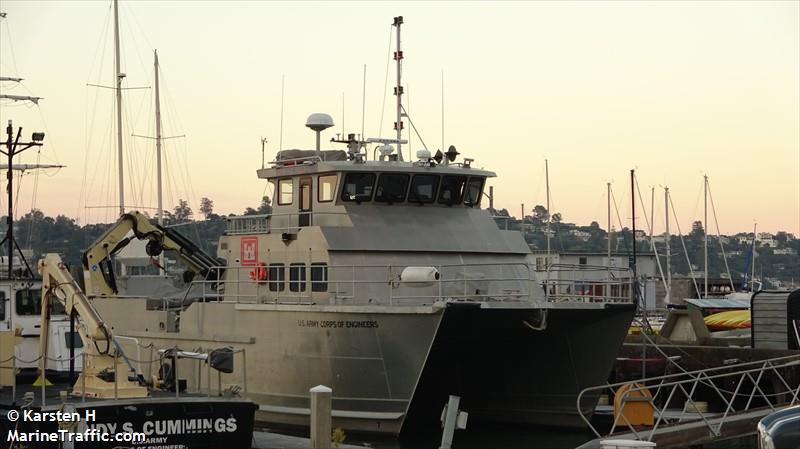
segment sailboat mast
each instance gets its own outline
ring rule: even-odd
[[[607,181],[607,264],[609,269],[611,266],[611,228],[612,224],[611,223],[611,183]]]
[[[670,243],[669,214],[669,188],[665,186],[665,242],[667,286],[666,287],[666,304],[671,304],[671,286]]]
[[[156,156],[157,160],[156,167],[156,175],[158,184],[157,188],[158,192],[158,224],[164,226],[164,207],[161,176],[161,97],[159,96],[158,83],[158,50],[153,50],[155,62],[156,92]]]
[[[156,131],[156,144],[157,166],[157,208],[158,224],[163,226],[163,204],[162,181],[162,127],[160,103],[159,78],[159,66],[157,50],[154,50],[154,66],[155,88],[155,109]]]
[[[114,0],[113,4],[114,8],[114,28],[115,50],[115,76],[116,82],[115,86],[116,96],[117,134],[118,181],[119,205],[120,216],[125,212],[124,191],[123,156],[122,137],[122,81],[125,76],[121,71],[120,64],[120,41],[118,11],[118,0]]]
[[[399,160],[403,161],[403,154],[401,148],[402,131],[403,127],[402,118],[402,102],[403,88],[401,83],[402,65],[403,54],[401,48],[401,26],[403,23],[403,16],[396,16],[393,24],[396,28],[396,50],[394,54],[394,58],[396,62],[396,72],[397,84],[395,88],[396,104],[396,117],[395,128],[397,137],[397,147]]]
[[[708,264],[708,228],[707,224],[708,222],[707,209],[708,179],[707,175],[704,175],[704,220],[703,224],[704,236],[704,298],[708,298],[708,273],[709,269]]]
[[[631,263],[634,291],[635,299],[638,305],[638,300],[639,302],[637,287],[638,282],[636,262],[637,255],[636,250],[637,243],[636,238],[635,195],[635,170],[631,169],[630,172],[631,196],[632,232],[632,265]]]
[[[757,223],[754,223],[753,241],[751,248],[751,273],[750,288],[751,292],[755,291],[754,288],[755,284],[754,283],[755,277],[754,279],[755,267],[755,247],[757,227]]]
[[[549,276],[550,258],[551,249],[550,236],[550,225],[551,221],[550,202],[549,170],[548,161],[549,160],[545,159],[546,185],[546,198],[547,220],[546,232],[547,254],[547,259],[546,257],[548,272]]]

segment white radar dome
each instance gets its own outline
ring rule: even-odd
[[[315,131],[321,131],[334,126],[334,122],[332,118],[329,114],[323,113],[312,113],[308,118],[305,126]]]

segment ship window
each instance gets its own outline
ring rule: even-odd
[[[6,301],[6,293],[4,292],[0,292],[0,321],[2,321],[6,319],[5,305]]]
[[[336,185],[337,177],[336,175],[327,175],[323,176],[318,176],[318,202],[328,202],[332,201],[334,197],[334,193]]]
[[[78,349],[83,348],[83,343],[78,332],[70,332],[68,331],[64,333],[65,342],[67,350],[73,348]]]
[[[443,176],[442,185],[439,195],[439,203],[451,205],[460,203],[463,195],[464,186],[466,181],[466,176]]]
[[[26,289],[17,291],[15,300],[16,304],[16,314],[19,316],[28,316],[41,315],[41,290],[37,289]],[[50,303],[50,314],[65,314],[64,306],[56,300],[52,300]]]
[[[439,178],[437,175],[415,175],[412,180],[411,187],[408,197],[408,202],[427,203],[432,203],[436,196]]]
[[[290,177],[289,179],[282,179],[278,181],[279,198],[278,205],[289,205],[292,203],[293,195],[293,181]]]
[[[481,193],[483,188],[485,178],[481,177],[470,177],[465,191],[464,198],[464,204],[472,207],[480,204],[481,197]]]
[[[375,180],[375,174],[371,173],[348,173],[345,178],[341,199],[344,201],[353,201],[357,202],[370,201],[372,197],[372,193]]]
[[[268,285],[269,291],[284,291],[285,287],[285,269],[283,264],[270,264],[268,271]]]
[[[312,292],[324,292],[328,290],[327,279],[328,281],[328,272],[326,263],[311,263],[311,288]]]
[[[289,271],[289,290],[293,292],[302,292],[306,290],[306,269],[305,264],[301,263],[294,263],[290,264]]]
[[[385,202],[389,203],[402,202],[405,200],[407,188],[408,186],[409,176],[405,174],[382,174],[379,179],[375,193],[375,201],[380,202]]]

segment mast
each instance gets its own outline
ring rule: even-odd
[[[754,279],[755,267],[755,247],[756,237],[757,223],[754,223],[754,231],[753,242],[751,248],[751,259],[752,257],[751,266],[751,273],[750,288],[751,292],[754,292],[754,283],[755,277]]]
[[[157,206],[158,224],[163,226],[163,207],[162,184],[162,126],[160,104],[159,77],[159,67],[157,50],[154,50],[154,65],[155,87],[155,109],[156,131],[157,176]]]
[[[608,268],[611,268],[611,220],[611,183],[607,181],[607,262]]]
[[[665,240],[666,264],[667,277],[666,298],[666,302],[668,305],[671,301],[671,280],[670,249],[669,213],[669,188],[665,187]]]
[[[551,217],[550,208],[550,197],[549,174],[549,170],[548,161],[549,160],[545,159],[546,185],[546,204],[547,214],[546,237],[546,246],[547,250],[546,265],[549,278],[550,259],[551,255],[550,230]]]
[[[396,104],[396,120],[395,125],[398,155],[400,161],[404,161],[401,147],[402,131],[403,127],[402,116],[402,102],[403,88],[401,82],[403,54],[401,48],[401,26],[403,23],[403,16],[396,16],[394,20],[393,26],[395,26],[397,35],[396,40],[396,50],[394,54],[394,59],[396,62],[396,72],[397,84],[395,88]]]
[[[704,175],[704,220],[703,224],[704,236],[704,298],[708,298],[708,242],[707,211],[708,183],[708,179],[707,175]]]
[[[121,71],[120,64],[120,42],[118,12],[118,0],[113,0],[114,12],[114,29],[115,51],[115,73],[116,85],[115,83],[116,99],[117,133],[118,180],[119,200],[119,210],[121,215],[125,212],[124,195],[123,151],[122,142],[122,81],[125,76]]]
[[[632,261],[631,266],[633,278],[634,293],[637,303],[639,298],[638,299],[637,285],[638,281],[637,277],[636,258],[636,231],[635,208],[635,172],[633,168],[630,171],[631,192],[632,234]]]

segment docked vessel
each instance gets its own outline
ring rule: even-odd
[[[106,258],[119,248],[123,233],[109,232],[84,259],[86,289],[97,309],[115,325],[115,333],[136,339],[140,346],[192,348],[198,352],[226,344],[246,354],[243,368],[219,383],[218,389],[245,386],[247,397],[259,403],[258,421],[303,426],[309,422],[309,388],[321,384],[333,388],[333,425],[352,430],[397,434],[418,424],[437,424],[448,395],[458,395],[471,420],[567,426],[582,425],[575,406],[580,389],[605,382],[635,311],[628,285],[556,285],[538,278],[529,248],[519,232],[501,230],[481,204],[487,180],[496,174],[475,167],[471,158],[459,159],[453,146],[446,153],[421,150],[407,162],[403,154],[402,121],[406,116],[401,101],[399,30],[402,16],[393,23],[398,29],[398,70],[396,139],[363,139],[352,134],[337,140],[348,149],[321,151],[320,134],[334,122],[327,114],[312,114],[306,125],[317,133],[317,150],[284,150],[257,175],[272,186],[276,202],[270,215],[229,217],[225,234],[219,239],[217,256],[226,264],[212,267],[187,260],[196,277],[183,297],[130,297],[113,285],[113,266]],[[218,382],[189,363],[178,367],[189,386]],[[167,230],[136,231],[137,217],[127,214],[137,237],[159,243]],[[586,396],[580,407],[590,413],[598,398]],[[182,259],[183,241],[172,238],[170,245]],[[614,292],[616,298],[604,297],[602,292]]]
[[[87,290],[96,296],[93,304],[116,325],[115,332],[158,347],[204,348],[223,345],[246,349],[247,359],[243,377],[228,379],[228,383],[248,384],[248,397],[259,403],[259,420],[300,426],[308,421],[309,388],[322,383],[333,388],[334,424],[350,429],[395,433],[416,422],[435,423],[448,394],[460,395],[471,419],[549,425],[579,424],[574,402],[581,388],[604,383],[634,313],[632,301],[555,297],[534,276],[528,247],[518,232],[499,230],[487,211],[480,209],[483,186],[494,173],[472,167],[469,160],[440,162],[421,151],[417,161],[403,162],[395,155],[369,162],[354,138],[348,151],[282,151],[271,167],[259,170],[258,175],[274,186],[277,200],[272,215],[229,217],[227,232],[219,239],[218,256],[227,261],[221,280],[195,280],[187,298],[177,302],[166,299],[103,297],[102,278],[88,276]],[[205,373],[186,367],[187,385],[205,385]],[[584,408],[593,409],[595,398],[588,398]]]

